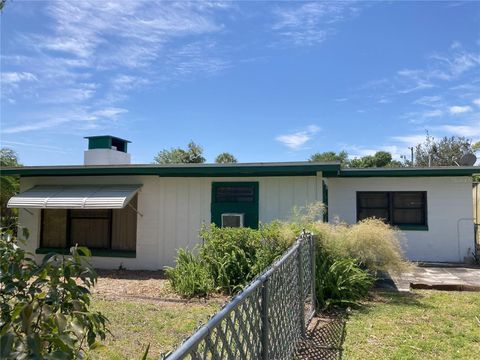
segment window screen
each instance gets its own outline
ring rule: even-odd
[[[426,207],[426,192],[357,192],[357,221],[372,217],[379,218],[393,225],[427,225]]]
[[[254,186],[247,185],[245,186],[220,186],[216,187],[215,196],[215,202],[220,203],[237,203],[241,202],[245,203],[253,203],[255,200]]]

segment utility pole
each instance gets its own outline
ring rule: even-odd
[[[414,164],[414,147],[407,147],[410,149],[411,153],[411,165],[413,168]]]

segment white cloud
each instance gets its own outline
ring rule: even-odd
[[[313,138],[313,136],[321,130],[319,126],[313,125],[308,125],[304,131],[298,131],[288,134],[281,135],[276,137],[276,140],[289,148],[293,150],[299,150],[303,148],[305,144]]]
[[[414,146],[425,141],[426,135],[424,134],[414,134],[412,135],[395,136],[391,138],[391,139],[395,141],[400,142],[404,144],[404,146]]]
[[[107,108],[95,111],[92,115],[105,118],[115,118],[119,116],[117,115],[123,114],[128,112],[128,110],[123,108],[109,107],[111,108]]]
[[[467,106],[452,106],[449,108],[449,112],[454,115],[465,113],[472,111],[472,109],[470,106],[466,105]]]
[[[474,99],[473,102],[475,105],[480,106],[480,98],[476,98],[478,99]]]
[[[443,125],[436,127],[437,130],[448,134],[449,135],[453,135],[467,137],[467,138],[478,137],[480,136],[480,120],[472,124],[452,125],[451,124]]]
[[[48,129],[52,129],[59,130],[63,125],[63,130],[76,134],[80,130],[85,130],[95,128],[101,128],[112,124],[112,121],[117,120],[122,114],[126,114],[128,110],[123,108],[113,107],[108,107],[93,109],[86,107],[78,107],[63,111],[64,110],[35,114],[31,116],[32,118],[22,124],[18,124],[2,129],[2,133],[7,134],[13,134],[36,131]]]
[[[16,45],[17,53],[2,54],[2,69],[22,69],[22,71],[2,73],[2,84],[10,84],[9,88],[2,87],[2,102],[19,110],[15,122],[3,122],[3,133],[14,133],[62,128],[69,126],[87,127],[118,126],[112,121],[129,112],[117,104],[128,97],[129,93],[151,84],[173,82],[198,76],[215,74],[229,66],[228,61],[218,56],[219,52],[213,40],[200,41],[198,37],[223,31],[223,25],[217,21],[218,10],[222,11],[235,7],[230,3],[175,2],[132,1],[116,2],[84,0],[80,1],[44,2],[38,7],[47,17],[46,26],[34,33],[18,32],[10,38]],[[28,111],[36,110],[33,115],[20,108],[22,103],[29,103]]]
[[[33,74],[29,72],[2,72],[1,75],[1,81],[3,85],[8,84],[13,84],[18,83],[24,81],[36,81],[37,77]]]
[[[413,102],[415,104],[417,104],[427,106],[437,106],[438,104],[442,99],[442,97],[437,95],[432,95],[434,96],[423,96]]]
[[[426,111],[422,114],[424,118],[439,117],[443,115],[443,111],[438,109],[434,109],[436,110],[432,110]]]
[[[358,13],[359,9],[353,6],[353,3],[343,2],[308,2],[293,5],[289,3],[276,9],[275,13],[277,20],[271,28],[284,38],[288,42],[298,46],[309,46],[316,45],[324,41],[330,34],[334,32],[334,24],[345,20]]]

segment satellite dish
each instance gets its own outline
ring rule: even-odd
[[[475,163],[477,159],[477,157],[473,154],[469,153],[464,155],[459,159],[458,164],[461,166],[473,166]]]

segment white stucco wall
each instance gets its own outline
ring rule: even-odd
[[[137,241],[136,258],[92,257],[92,263],[98,268],[118,268],[120,264],[127,269],[148,269],[155,270],[174,265],[174,260],[177,250],[182,247],[192,247],[201,242],[197,233],[203,224],[210,224],[211,183],[219,181],[259,181],[259,221],[267,222],[277,219],[288,219],[293,206],[302,206],[317,201],[322,201],[322,178],[320,172],[317,176],[299,177],[274,177],[206,178],[175,178],[152,176],[106,176],[84,177],[29,177],[21,178],[21,191],[27,190],[35,185],[73,184],[144,184],[138,195],[138,210],[143,216],[137,215]],[[34,252],[39,246],[40,232],[40,210],[31,210],[33,215],[21,209],[20,214],[20,223],[29,229],[28,251]]]
[[[440,177],[372,178],[328,178],[328,205],[329,221],[331,222],[337,219],[350,223],[356,223],[356,191],[427,191],[427,205],[428,231],[403,231],[406,240],[403,246],[408,259],[415,261],[463,262],[465,257],[471,256],[474,244],[474,238],[472,194],[472,177]]]

